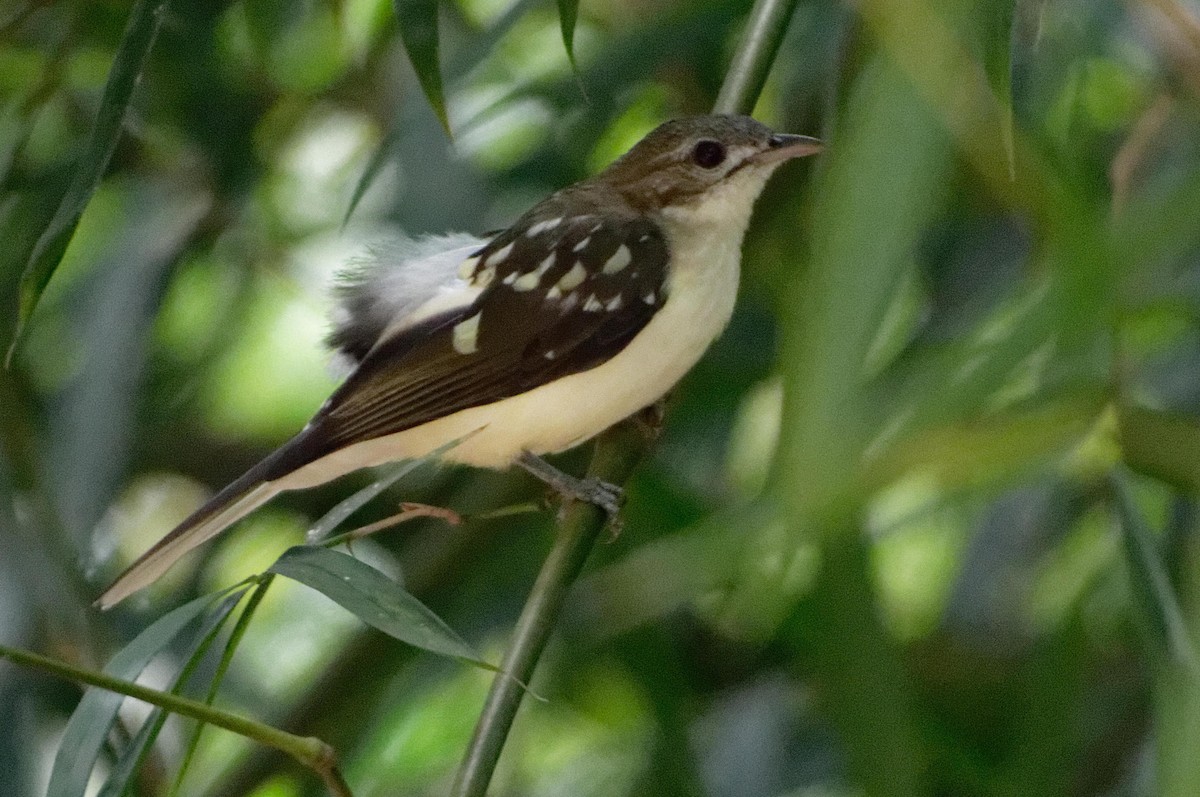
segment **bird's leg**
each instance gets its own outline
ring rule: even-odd
[[[592,477],[578,478],[565,473],[538,456],[526,450],[517,460],[517,464],[565,498],[588,502],[604,510],[613,529],[619,528],[618,516],[624,499],[624,492],[620,487]]]

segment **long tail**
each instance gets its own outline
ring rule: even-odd
[[[107,610],[132,594],[157,580],[188,552],[217,535],[289,487],[274,483],[311,459],[306,433],[302,432],[219,492],[159,541],[124,571],[95,602],[96,607]]]

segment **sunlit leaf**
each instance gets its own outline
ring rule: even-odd
[[[98,111],[73,179],[48,226],[36,241],[20,280],[16,325],[7,358],[10,362],[25,333],[29,321],[43,293],[68,246],[84,210],[102,178],[119,139],[132,94],[141,74],[157,34],[166,0],[139,0],[134,6],[112,65]]]
[[[442,80],[439,63],[438,12],[436,0],[394,0],[401,38],[426,97],[445,130],[449,133],[450,128],[446,111]]]
[[[302,583],[322,593],[369,625],[397,639],[428,651],[464,660],[489,669],[495,669],[482,660],[477,653],[435,614],[383,573],[347,554],[319,547],[297,546],[286,551],[272,567],[270,571]]]
[[[93,769],[125,696],[97,688],[89,688],[68,722],[51,771],[46,797],[83,797]],[[127,680],[135,680],[152,658],[174,640],[187,626],[205,613],[213,603],[215,597],[208,595],[196,599],[170,612],[157,620],[114,656],[103,671],[110,676]]]

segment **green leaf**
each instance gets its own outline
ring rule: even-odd
[[[450,128],[446,111],[438,54],[438,12],[436,0],[394,0],[401,38],[426,97],[445,130],[450,134]]]
[[[1133,590],[1146,615],[1147,623],[1177,662],[1186,666],[1194,677],[1200,677],[1200,659],[1188,631],[1187,624],[1157,544],[1148,522],[1135,500],[1127,475],[1117,473],[1110,479],[1119,518]]]
[[[578,72],[574,51],[574,35],[578,11],[578,0],[558,0],[558,8],[562,38],[567,55],[574,71]]]
[[[369,625],[399,640],[428,651],[464,660],[488,669],[496,668],[482,660],[477,653],[436,615],[386,575],[349,555],[320,547],[296,546],[285,552],[268,571],[297,581],[322,593]]]
[[[388,132],[375,151],[356,184],[342,220],[342,229],[344,230],[356,208],[384,167],[388,164],[399,139],[398,130],[394,128]]]
[[[157,34],[166,0],[138,0],[133,9],[114,59],[95,119],[74,177],[49,224],[35,243],[20,280],[17,318],[12,341],[6,357],[6,365],[10,363],[26,332],[28,323],[43,293],[67,248],[86,206],[101,180],[117,144],[133,91],[137,84]]]
[[[120,797],[125,793],[130,781],[159,735],[167,717],[166,711],[159,706],[151,712],[136,735],[125,748],[97,797]],[[195,635],[195,641],[187,655],[187,660],[173,684],[171,692],[179,694],[207,653],[224,623],[243,596],[244,590],[240,590],[225,598],[215,609],[207,615]]]
[[[442,445],[424,457],[400,462],[381,470],[381,475],[371,484],[337,504],[315,523],[310,528],[306,534],[306,541],[310,546],[323,540],[349,516],[393,484],[428,461],[438,459],[443,454],[460,444],[467,436],[462,436]]]
[[[250,623],[275,577],[268,575],[261,579],[239,617],[227,641],[220,661],[214,674],[205,698],[205,703],[211,706],[230,665],[233,657]],[[179,794],[184,779],[198,748],[200,736],[206,724],[201,721],[195,724],[181,762],[170,795],[174,797]]]
[[[89,688],[68,722],[53,765],[46,797],[83,797],[89,778],[125,696],[99,688]],[[125,680],[133,680],[139,675],[153,657],[176,638],[183,629],[206,612],[214,600],[214,596],[208,595],[189,602],[161,617],[116,654],[104,669],[106,675]]]
[[[1118,413],[1121,445],[1126,464],[1134,470],[1193,493],[1200,492],[1200,423],[1190,418],[1131,406],[1121,407]]]

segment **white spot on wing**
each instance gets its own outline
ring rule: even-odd
[[[482,270],[477,273],[471,283],[480,288],[485,288],[491,283],[495,276],[497,269],[493,266]]]
[[[556,285],[551,287],[551,288],[546,295],[546,299],[551,300],[556,300],[561,298],[563,294],[561,290],[557,284]]]
[[[591,240],[591,236],[589,235],[578,242],[573,248],[573,252],[580,252],[587,247]]]
[[[643,300],[646,304],[651,305],[655,304],[656,300],[655,292],[651,292],[643,296]]]
[[[602,268],[602,272],[607,275],[615,274],[619,272],[629,265],[632,261],[632,256],[628,247],[622,244],[608,260]]]
[[[546,359],[551,360],[555,359],[557,353],[553,350],[547,350],[543,355]]]
[[[519,277],[519,272],[514,270],[507,274],[502,283],[506,285],[510,285]]]
[[[558,226],[563,220],[562,216],[532,224],[525,234],[530,238],[535,237],[543,232],[551,230]]]
[[[594,294],[588,296],[588,298],[584,304],[582,309],[586,312],[595,312],[603,309],[603,304],[598,300]]]
[[[487,265],[497,265],[505,260],[512,251],[515,243],[515,241],[488,255],[484,262]]]
[[[609,300],[605,306],[606,310],[611,312],[620,309],[623,303],[623,299],[621,294],[617,294],[613,298]]]
[[[545,273],[555,262],[556,256],[552,251],[539,265],[536,269],[523,275],[512,284],[513,290],[520,292],[528,291],[537,287]]]
[[[478,338],[478,330],[481,313],[477,313],[454,326],[452,334],[454,349],[461,354],[471,354],[477,350]]]
[[[454,329],[454,350],[460,354],[474,354],[479,347],[479,318],[482,313],[475,313],[472,317],[457,323]]]
[[[573,289],[583,282],[587,275],[587,272],[580,262],[576,262],[572,269],[562,276],[558,282],[556,287],[564,291],[569,291]]]

